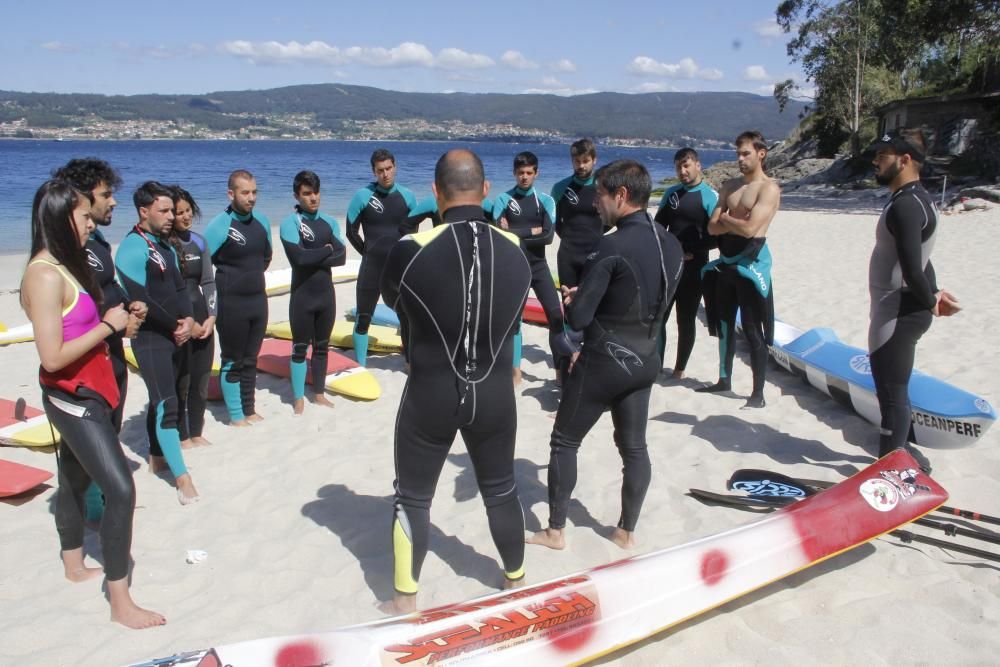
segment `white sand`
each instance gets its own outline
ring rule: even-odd
[[[391,596],[390,519],[393,422],[405,378],[400,356],[382,356],[369,364],[384,389],[380,400],[366,404],[336,397],[334,411],[309,405],[303,418],[292,419],[288,382],[260,374],[256,401],[266,421],[248,430],[231,430],[218,421],[223,408],[212,404],[205,435],[216,445],[184,453],[203,499],[197,506],[179,507],[171,484],[145,471],[144,387],[138,375],[130,377],[123,441],[135,470],[139,501],[135,515],[133,592],[137,601],[168,616],[164,628],[135,632],[111,623],[98,581],[72,585],[63,579],[51,509],[52,488],[19,506],[0,502],[0,664],[108,665],[266,636],[319,631],[380,618],[375,601]],[[832,663],[994,664],[1000,647],[1000,581],[995,567],[933,548],[903,546],[887,537],[824,563],[603,660],[620,665]],[[833,480],[869,464],[877,447],[876,428],[773,365],[769,370],[766,410],[741,412],[742,399],[696,394],[691,387],[716,379],[716,343],[702,327],[688,371],[693,379],[674,384],[664,378],[654,390],[648,433],[654,476],[639,527],[640,553],[675,545],[753,520],[753,515],[703,505],[683,494],[691,486],[719,490],[736,467],[756,467]],[[849,343],[865,346],[868,308],[866,275],[877,213],[870,198],[836,199],[789,195],[771,230],[778,316],[800,327],[831,326]],[[941,285],[956,293],[966,310],[954,318],[936,321],[918,348],[918,368],[1000,404],[1000,362],[996,348],[998,264],[992,242],[1000,231],[1000,209],[943,218],[934,260]],[[431,545],[421,580],[421,606],[441,605],[490,592],[501,582],[498,563],[464,448],[457,443],[439,483]],[[620,461],[612,444],[610,418],[605,416],[587,439],[580,455],[580,479],[565,553],[527,547],[528,581],[542,581],[626,556],[603,536],[619,514]],[[543,328],[526,326],[524,383],[519,393],[517,473],[530,531],[546,522],[545,467],[556,399]],[[1000,427],[967,450],[927,451],[935,467],[934,477],[953,494],[950,504],[1000,515]],[[0,395],[40,405],[35,348],[30,343],[0,348]],[[9,325],[25,321],[14,294],[25,257],[0,258],[0,320]],[[0,457],[56,471],[53,454],[5,447]],[[751,375],[742,349],[733,375],[737,394],[748,394]],[[272,322],[287,318],[287,296],[270,300]],[[337,287],[339,311],[354,303],[354,285]],[[208,551],[208,561],[189,566],[184,559],[188,548]],[[87,532],[86,551],[100,555],[96,534]],[[675,329],[671,322],[668,361],[672,361]]]

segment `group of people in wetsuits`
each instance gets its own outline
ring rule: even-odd
[[[763,364],[773,311],[765,233],[778,206],[779,188],[762,170],[767,147],[759,133],[746,132],[735,141],[742,177],[726,183],[720,196],[703,181],[696,151],[682,148],[675,157],[679,183],[667,190],[654,219],[647,212],[653,182],[642,163],[622,159],[595,169],[596,147],[587,139],[571,145],[574,174],[556,185],[551,196],[535,191],[538,159],[526,151],[513,160],[517,186],[491,200],[481,160],[469,150],[448,150],[436,164],[432,202],[420,202],[395,180],[395,157],[380,148],[370,159],[375,180],[352,197],[346,220],[347,239],[361,255],[354,340],[357,358],[364,365],[368,330],[379,296],[400,316],[408,377],[394,431],[395,493],[392,529],[395,596],[388,607],[397,613],[413,610],[430,531],[430,506],[445,459],[457,432],[465,439],[509,588],[524,577],[524,543],[563,549],[567,507],[577,480],[576,456],[583,440],[605,411],[612,412],[615,444],[623,461],[622,510],[611,540],[629,549],[652,475],[645,437],[651,388],[663,366],[666,318],[677,303],[678,347],[673,376],[682,378],[694,341],[694,319],[704,292],[710,332],[719,337],[720,380],[705,391],[730,391],[736,308],[750,348],[755,387],[746,407],[763,407]],[[216,328],[219,334],[222,392],[233,427],[261,421],[254,402],[256,363],[268,317],[264,275],[272,257],[271,224],[254,210],[258,191],[252,173],[238,169],[228,178],[229,207],[207,225],[203,237],[190,229],[199,207],[185,189],[149,181],[133,194],[138,220],[114,256],[97,226],[110,223],[120,176],[103,160],[71,160],[37,191],[33,208],[31,261],[25,274],[21,301],[34,324],[45,410],[62,435],[56,515],[66,577],[77,582],[100,574],[83,562],[82,539],[87,506],[102,497],[101,539],[114,619],[136,629],[166,622],[161,615],[138,607],[128,594],[127,575],[135,489],[118,437],[126,385],[126,339],[150,394],[147,421],[151,469],[170,468],[182,505],[199,499],[182,457],[184,447],[208,443],[201,436]],[[336,307],[330,269],[345,263],[346,249],[337,221],[320,211],[320,179],[304,170],[293,178],[294,212],[280,225],[280,237],[293,271],[290,310],[293,344],[290,373],[296,414],[304,408],[308,348],[312,347],[314,402],[328,404],[322,382]],[[515,399],[521,314],[531,288],[548,314],[550,348],[562,394],[550,440],[548,528],[527,538],[513,467],[516,415]],[[557,257],[561,295],[556,289],[543,252],[555,233],[563,240]],[[958,306],[946,292],[937,292],[934,314],[951,314]],[[923,320],[888,336],[916,343]],[[418,231],[427,216],[435,220],[432,230]],[[718,260],[707,260],[713,246],[721,250]],[[895,371],[905,362],[885,361]]]

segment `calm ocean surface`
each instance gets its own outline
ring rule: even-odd
[[[307,141],[70,141],[0,140],[0,253],[26,252],[30,244],[30,207],[34,192],[53,170],[75,157],[99,157],[117,168],[125,182],[117,194],[118,203],[111,226],[103,231],[112,243],[119,241],[137,220],[130,194],[139,183],[152,179],[168,184],[179,183],[191,192],[203,210],[203,220],[195,225],[198,229],[227,206],[226,181],[229,173],[236,168],[249,169],[257,178],[259,196],[256,209],[277,225],[291,210],[294,203],[291,193],[292,178],[301,169],[313,169],[322,179],[323,210],[332,214],[341,222],[352,194],[372,179],[369,161],[373,149],[384,146],[395,154],[397,162],[397,182],[410,188],[419,199],[430,195],[434,164],[446,149],[463,146],[479,153],[492,186],[491,196],[513,187],[512,160],[516,153],[528,149],[540,157],[540,174],[536,185],[547,193],[557,181],[572,173],[568,145],[551,144]],[[633,158],[647,165],[655,183],[675,176],[672,159],[675,149],[655,148],[630,148],[598,146],[599,164],[622,158]],[[703,167],[732,158],[732,151],[700,151]]]

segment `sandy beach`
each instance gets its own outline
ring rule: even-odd
[[[108,621],[108,606],[97,580],[73,585],[63,578],[52,512],[54,485],[25,502],[0,502],[0,665],[114,665],[261,637],[321,631],[382,618],[376,604],[392,595],[390,534],[394,419],[405,381],[401,355],[371,356],[369,365],[384,391],[376,402],[357,402],[331,394],[335,409],[308,405],[303,417],[293,418],[289,382],[260,373],[256,405],[265,422],[238,431],[224,425],[222,404],[211,404],[205,435],[215,445],[184,452],[203,501],[182,508],[169,481],[146,472],[145,389],[138,375],[130,375],[122,439],[133,468],[138,497],[134,523],[132,592],[138,602],[167,616],[167,626],[135,632]],[[684,494],[690,486],[722,491],[733,469],[760,468],[835,481],[872,463],[877,447],[877,428],[773,364],[769,366],[765,410],[740,410],[752,382],[745,348],[740,347],[734,372],[734,397],[694,393],[693,388],[717,379],[717,345],[701,324],[686,380],[672,381],[665,372],[652,393],[648,434],[654,476],[638,527],[639,549],[626,553],[606,539],[619,514],[620,459],[613,445],[611,419],[605,415],[583,444],[565,552],[528,546],[525,564],[528,582],[539,582],[636,554],[673,546],[755,520],[752,514],[702,504]],[[905,545],[888,536],[848,552],[599,661],[613,665],[706,664],[995,664],[1000,648],[1000,567],[933,547]],[[777,316],[801,328],[832,327],[849,344],[865,348],[868,319],[867,269],[881,199],[867,193],[836,195],[789,191],[770,231]],[[989,239],[1000,233],[1000,206],[942,218],[933,258],[940,286],[956,294],[965,310],[955,317],[936,320],[918,347],[917,368],[1000,404],[1000,354],[990,324],[1000,317],[995,285],[1000,284],[1000,267]],[[432,512],[431,550],[423,567],[419,605],[427,608],[490,593],[502,583],[499,565],[464,446],[457,441],[443,472]],[[529,531],[539,530],[547,521],[545,478],[551,428],[558,401],[544,328],[524,326],[524,382],[518,390],[517,475]],[[969,449],[924,451],[934,465],[933,477],[952,494],[948,504],[1000,516],[1000,426]],[[40,406],[35,348],[29,343],[0,347],[0,396]],[[15,294],[27,257],[0,256],[0,320],[9,327],[26,321]],[[3,447],[0,458],[56,471],[53,453]],[[355,302],[354,282],[337,286],[338,317]],[[288,296],[270,298],[270,321],[287,320]],[[666,366],[672,366],[677,327],[670,321]],[[87,531],[85,552],[100,558],[97,534]],[[188,565],[184,557],[191,548],[207,551],[206,561]],[[115,225],[129,224],[131,212],[122,204]],[[288,265],[279,247],[271,268]]]

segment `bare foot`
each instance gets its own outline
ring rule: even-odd
[[[686,377],[684,370],[675,369],[672,373],[671,376],[672,379],[682,379]]]
[[[299,415],[303,414],[304,410],[304,405],[305,403],[304,398],[296,398],[293,403],[293,415]]]
[[[211,441],[210,441],[205,438],[201,436],[195,436],[191,439],[194,446],[197,447],[210,446],[212,445]]]
[[[150,473],[157,474],[169,469],[167,464],[164,457],[149,455],[149,469]]]
[[[564,529],[545,528],[545,530],[537,532],[524,540],[528,544],[534,544],[544,546],[556,550],[561,550],[565,548]]]
[[[79,583],[101,575],[104,570],[100,567],[87,567],[84,563],[83,550],[80,548],[61,552],[65,575],[68,580],[75,583]]]
[[[623,549],[632,549],[636,547],[637,543],[634,536],[634,532],[629,531],[616,527],[613,532],[610,538],[616,545]]]
[[[514,367],[513,370],[513,383],[515,387],[520,386],[522,382],[522,376],[521,369]]]
[[[192,439],[180,440],[180,445],[182,449],[190,449],[196,447],[196,446]]]
[[[504,577],[504,581],[502,587],[503,590],[510,590],[522,587],[525,585],[525,579],[522,575],[519,579],[513,580]]]
[[[175,482],[177,487],[177,493],[180,504],[185,505],[192,504],[199,501],[200,497],[194,485],[190,474],[186,473],[176,478]]]
[[[392,616],[410,614],[416,612],[416,594],[407,595],[397,593],[392,600],[386,601],[381,603],[376,607],[382,612]]]
[[[250,424],[254,424],[263,421],[264,419],[262,416],[256,413],[247,416],[246,419]]]
[[[231,421],[229,425],[235,427],[248,427],[252,425],[248,419],[245,418],[241,420]]]
[[[116,581],[107,581],[111,607],[111,620],[133,629],[144,629],[166,624],[166,619],[159,613],[139,607],[132,599],[128,590],[127,577]]]
[[[315,404],[324,406],[330,408],[334,408],[335,404],[324,394],[318,393],[314,395],[313,403]]]

